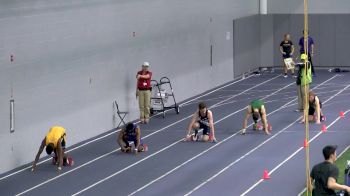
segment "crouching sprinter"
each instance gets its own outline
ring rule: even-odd
[[[243,124],[242,134],[244,135],[246,132],[247,125],[248,119],[252,116],[254,123],[253,128],[254,130],[258,130],[258,121],[260,117],[263,124],[263,128],[266,134],[269,135],[270,135],[269,129],[270,130],[267,120],[266,110],[264,102],[261,100],[253,100],[247,108],[246,113]]]
[[[120,147],[122,152],[131,152],[132,150],[131,146],[130,146],[129,142],[133,142],[135,147],[134,149],[135,153],[140,152],[146,151],[147,150],[147,146],[141,143],[141,132],[140,127],[133,123],[127,123],[125,127],[123,128],[119,134],[118,139],[117,141]]]
[[[62,165],[73,165],[74,163],[72,158],[65,155],[66,139],[66,133],[65,128],[64,128],[60,126],[52,126],[49,131],[45,137],[42,141],[39,149],[36,156],[32,167],[32,171],[35,171],[37,162],[38,162],[40,155],[44,149],[45,147],[47,155],[51,155],[54,151],[53,164],[57,165],[58,172],[62,169]]]
[[[188,130],[186,138],[187,141],[201,141],[206,142],[208,141],[215,142],[217,141],[215,137],[214,129],[213,116],[212,112],[208,109],[205,103],[199,103],[198,108],[194,114],[193,113],[192,119],[188,127]],[[202,135],[200,138],[198,134],[200,129],[202,129]],[[194,130],[194,134],[190,133]]]
[[[322,109],[322,103],[320,99],[319,99],[317,95],[311,91],[309,93],[309,102],[308,117],[309,121],[316,122],[316,124],[320,124],[322,122],[326,120],[326,118],[323,114]],[[304,114],[303,119],[301,122],[304,123],[305,121],[305,116]]]

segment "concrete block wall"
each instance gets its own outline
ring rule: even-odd
[[[122,109],[132,112],[127,120],[133,120],[138,117],[137,102],[135,98],[135,74],[143,61],[150,61],[155,80],[167,75],[172,81],[176,94],[176,98],[180,101],[233,79],[234,75],[233,47],[232,38],[227,40],[227,34],[233,34],[232,20],[239,18],[257,14],[259,10],[259,0],[176,0],[135,0],[131,1],[113,0],[87,0],[83,1],[56,0],[5,0],[0,2],[0,137],[1,149],[0,173],[4,172],[33,160],[40,143],[51,125],[62,125],[68,129],[68,146],[114,128],[112,101],[117,99]],[[9,134],[9,101],[12,97],[15,101],[15,133]],[[210,45],[213,45],[213,65],[210,67]],[[8,61],[11,54],[15,56],[14,62]]]

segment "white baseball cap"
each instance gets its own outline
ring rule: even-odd
[[[148,67],[150,66],[149,63],[149,62],[145,62],[141,65],[143,66]]]

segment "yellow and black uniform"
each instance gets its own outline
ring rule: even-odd
[[[58,141],[62,138],[61,144],[62,148],[65,148],[66,140],[66,135],[65,128],[64,128],[60,126],[54,126],[52,127],[51,127],[49,132],[48,133],[45,138],[45,144],[46,146],[51,143],[54,145],[54,150],[55,148],[56,150]]]

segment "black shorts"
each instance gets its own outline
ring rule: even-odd
[[[198,121],[199,125],[199,128],[202,129],[203,129],[203,135],[210,135],[210,127],[209,126]]]
[[[314,107],[310,106],[309,105],[309,109],[308,114],[310,115],[314,115],[316,111],[316,109]],[[322,104],[320,101],[320,108],[322,108]]]
[[[129,144],[129,142],[134,142],[135,148],[138,144],[138,141],[136,136],[131,136],[125,135],[122,140],[124,140],[122,141],[126,144],[126,148],[127,147],[131,146]],[[142,146],[142,141],[141,144]]]
[[[289,54],[285,54],[285,56],[283,53],[283,57],[282,55],[283,59],[289,58],[293,57]]]
[[[308,114],[312,116],[313,115],[314,115],[316,110],[314,109],[316,108],[310,107],[309,108]]]

